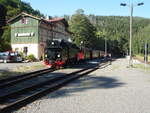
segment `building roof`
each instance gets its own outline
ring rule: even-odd
[[[64,20],[64,18],[53,18],[47,21],[51,22],[55,22]]]
[[[34,16],[26,13],[24,12],[22,12],[16,16],[13,17],[6,22],[9,23],[10,23],[19,17],[23,15],[28,16],[35,19],[40,20],[40,18]]]
[[[59,22],[63,22],[66,27],[68,27],[68,22],[64,19],[66,18],[51,18],[53,19],[45,20],[51,23]]]
[[[64,19],[66,18],[53,18],[48,20],[41,17],[41,18],[28,14],[24,12],[22,12],[16,16],[11,18],[11,19],[7,21],[7,23],[11,23],[19,17],[25,15],[23,16],[27,16],[35,19],[41,21],[43,21],[50,24],[53,23],[59,22],[63,22],[66,27],[68,27],[68,22]]]

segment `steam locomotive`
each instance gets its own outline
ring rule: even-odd
[[[47,47],[45,49],[45,57],[44,64],[50,67],[62,67],[69,64],[69,65],[72,64],[78,63],[83,61],[84,60],[92,59],[96,58],[100,58],[104,56],[104,52],[102,51],[94,50],[86,48],[80,48],[78,47],[74,44],[70,42],[67,42],[63,40],[59,41],[60,40],[51,40],[47,41]]]

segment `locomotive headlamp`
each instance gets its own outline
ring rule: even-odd
[[[50,43],[53,45],[54,45],[54,42]]]
[[[58,54],[57,57],[60,58],[60,54]]]
[[[47,58],[47,54],[45,54],[46,59]]]

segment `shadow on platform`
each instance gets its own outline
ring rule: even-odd
[[[86,76],[85,76],[79,79],[74,81],[74,82],[69,84],[65,87],[49,95],[49,98],[58,98],[63,97],[76,95],[77,92],[83,92],[89,90],[98,89],[96,90],[103,89],[107,89],[121,87],[126,84],[122,82],[120,82],[115,78],[108,77],[102,76],[96,77],[92,77],[93,75],[92,76],[90,75]]]

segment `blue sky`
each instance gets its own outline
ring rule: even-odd
[[[150,0],[21,0],[30,3],[31,6],[35,9],[37,9],[45,15],[54,16],[62,16],[65,14],[70,15],[74,14],[77,9],[83,9],[85,12],[85,14],[91,14],[108,16],[112,15],[119,16],[127,16],[131,13],[129,13],[129,8],[127,7],[122,7],[121,8],[120,3],[125,3],[130,4],[132,1],[135,5],[136,4],[140,2],[144,2],[144,5],[142,6],[138,6],[134,7],[134,16],[144,17],[146,18],[150,18],[150,12],[149,14],[150,8]]]

